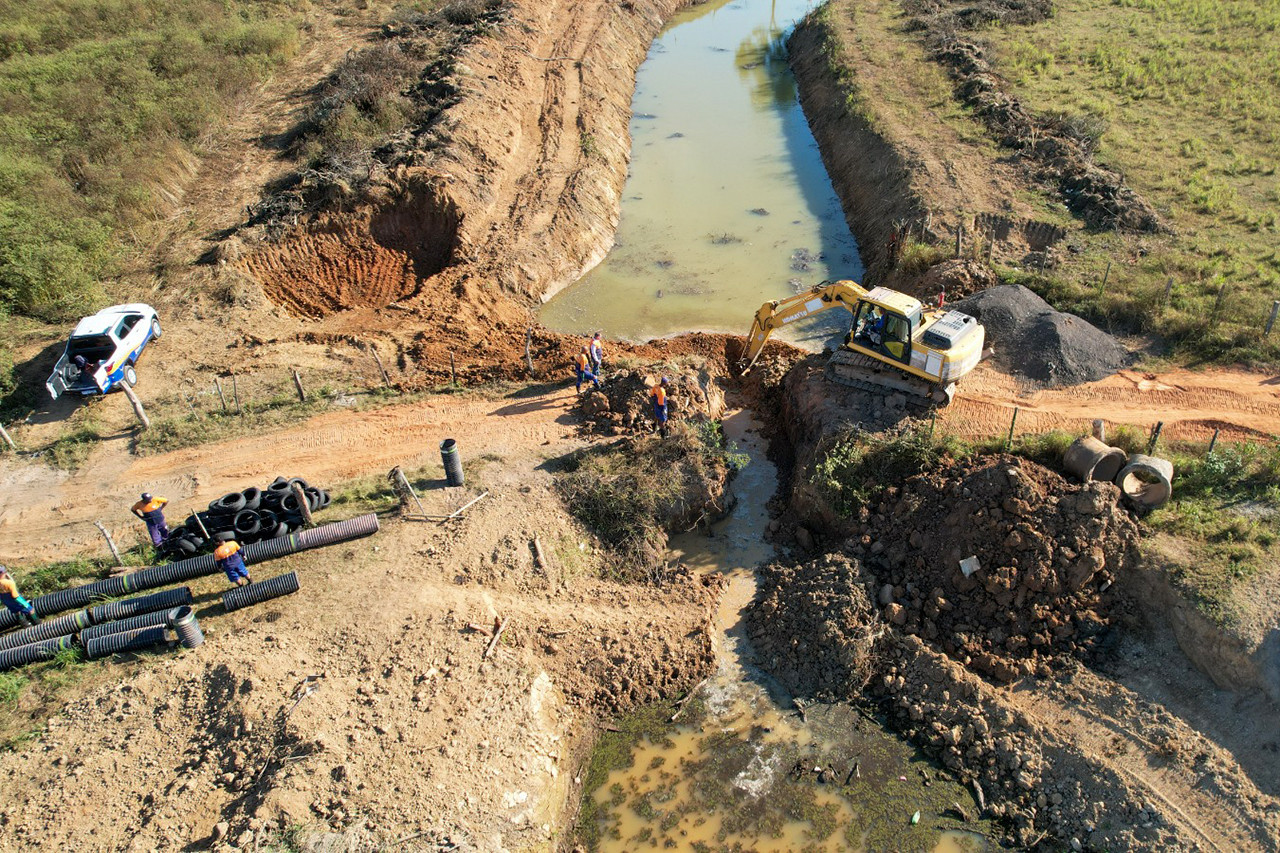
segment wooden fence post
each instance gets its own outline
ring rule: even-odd
[[[236,407],[236,413],[238,416],[242,416],[243,412],[238,392],[238,384],[236,375],[232,375],[233,396]]]
[[[296,387],[300,402],[305,402],[306,398],[301,378],[298,371],[295,368],[292,372],[294,382]]]
[[[1163,422],[1158,421],[1153,428],[1149,440],[1146,450],[1146,454],[1149,455],[1153,453],[1160,436],[1163,426]]]
[[[390,388],[391,385],[388,374],[378,353],[375,346],[371,344],[370,346],[370,350],[382,376],[385,387]]]
[[[1006,451],[1011,445],[1017,418],[1019,411],[1019,407],[1015,406],[1013,412],[1007,438],[1005,445]]]
[[[451,379],[453,387],[457,388],[456,367],[454,354],[451,350],[450,355]]]
[[[110,534],[100,521],[95,521],[95,525],[103,535],[109,547],[110,551],[118,566],[123,566],[124,564],[117,547],[114,542]]]
[[[0,424],[0,435],[13,453],[18,453],[18,448],[9,434],[2,424]]]
[[[312,527],[314,523],[306,493],[298,482],[292,483],[292,492],[299,502],[299,511],[302,516],[304,522],[307,527]]]
[[[1172,289],[1174,281],[1173,276],[1169,276],[1167,280],[1165,288],[1162,308],[1167,308],[1170,302]]]
[[[141,403],[134,390],[127,382],[121,382],[120,387],[132,405],[136,415],[144,430],[150,428],[150,422]]]
[[[529,326],[526,332],[525,347],[525,358],[530,377],[533,378],[534,368],[531,353],[531,342],[533,330],[533,326]]]
[[[1215,429],[1208,448],[1207,456],[1212,456],[1221,431],[1219,429]]]
[[[1092,421],[1092,436],[1098,440],[1105,443],[1106,440],[1105,436],[1106,432],[1104,420],[1099,418]]]
[[[960,222],[957,226],[956,236],[955,257],[959,259],[962,255],[963,249],[964,225],[963,222]]]
[[[1220,288],[1212,311],[1211,324],[1216,325],[1219,316],[1219,312],[1223,303],[1228,284],[1225,281]]]
[[[216,389],[220,399],[223,413],[227,413],[227,402],[219,378],[215,375],[214,380]]]
[[[1264,337],[1269,337],[1272,331],[1273,326],[1277,318],[1277,314],[1280,313],[1280,300],[1275,300],[1272,304],[1270,315],[1265,327]]]
[[[1104,275],[1099,287],[1098,293],[1098,297],[1104,296],[1106,287],[1108,282],[1110,269],[1111,269],[1112,262],[1108,259]]]

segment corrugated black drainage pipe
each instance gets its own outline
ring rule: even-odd
[[[48,639],[74,634],[91,624],[90,614],[87,609],[44,621],[39,624],[0,637],[0,650],[15,648]]]
[[[173,589],[136,597],[93,607],[88,611],[93,625],[98,625],[116,620],[121,620],[148,613],[191,604],[194,598],[189,587],[180,587]]]
[[[217,573],[217,567],[213,557],[209,554],[178,561],[169,564],[150,567],[125,576],[127,587],[125,592],[136,592],[180,582]]]
[[[6,670],[40,661],[53,659],[61,650],[73,648],[73,636],[63,636],[42,640],[38,642],[0,651],[0,671]]]
[[[169,612],[170,620],[168,624],[175,630],[182,645],[187,648],[196,648],[204,642],[205,638],[193,611],[191,607],[180,607]]]
[[[290,534],[290,535],[250,544],[244,547],[241,554],[247,565],[250,565],[268,560],[286,556],[302,549],[299,540],[299,534]]]
[[[110,622],[83,629],[79,634],[79,641],[82,646],[92,639],[136,629],[167,625],[172,615],[177,608],[169,608],[141,614],[128,618]]]
[[[119,597],[128,591],[123,580],[124,576],[117,576],[77,587],[57,591],[37,598],[32,601],[37,613],[42,617],[85,606],[104,599]],[[20,619],[14,614],[6,610],[0,613],[0,629],[4,629],[17,625]]]
[[[231,590],[224,594],[222,600],[224,609],[229,612],[254,604],[299,591],[299,582],[296,572],[289,573]]]
[[[460,457],[455,439],[447,438],[440,445],[441,456],[448,486],[464,486],[464,476]]]
[[[332,523],[300,532],[298,536],[301,550],[325,546],[373,534],[379,530],[379,523],[376,514],[371,513],[341,522]]]
[[[88,640],[85,644],[86,656],[90,659],[97,659],[111,654],[148,648],[167,641],[166,629],[162,625],[114,633]]]

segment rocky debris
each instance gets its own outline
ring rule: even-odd
[[[970,786],[979,812],[998,819],[1019,849],[1032,849],[1046,838],[1072,850],[1188,850],[1203,842],[1194,818],[1168,808],[1173,792],[1151,790],[1146,779],[1126,771],[1116,757],[1145,747],[1153,750],[1148,760],[1159,762],[1213,802],[1219,793],[1236,807],[1239,830],[1215,827],[1227,839],[1258,844],[1259,849],[1272,849],[1277,839],[1272,812],[1275,801],[1260,792],[1222,750],[1162,708],[1144,702],[1123,687],[1095,676],[1076,661],[1063,660],[1056,680],[1023,684],[1015,691],[997,687],[917,637],[903,633],[895,587],[876,578],[854,557],[829,555],[797,565],[771,565],[763,571],[761,597],[747,612],[747,630],[760,664],[797,696],[871,704],[897,730]],[[1029,696],[1044,696],[1049,708],[1073,709],[1073,721],[1041,718]]]
[[[994,347],[994,359],[1006,371],[1032,380],[1046,387],[1057,387],[1099,380],[1126,366],[1132,358],[1127,350],[1114,338],[1077,316],[1058,311],[1023,285],[1001,285],[980,292],[952,304],[953,308],[975,317],[985,326],[988,343]]]
[[[945,292],[946,298],[948,304],[966,296],[997,285],[997,279],[991,267],[981,262],[966,258],[953,258],[934,265],[912,284],[911,290],[920,295],[921,300],[931,305],[939,292]]]
[[[668,391],[668,414],[670,422],[687,421],[706,421],[718,419],[725,409],[724,393],[717,379],[706,370],[691,371],[678,369],[630,370],[609,371],[606,364],[606,374],[599,389],[586,385],[578,405],[584,423],[590,431],[607,435],[620,435],[637,432],[652,432],[654,427],[650,390],[666,375],[671,381]]]
[[[1118,576],[1130,569],[1136,557],[1137,525],[1118,504],[1119,490],[1111,484],[1095,482],[1075,486],[1054,472],[1017,457],[1003,455],[980,458],[921,475],[886,489],[878,507],[863,510],[847,549],[875,573],[878,591],[892,584],[891,602],[880,606],[883,617],[907,634],[917,635],[973,670],[1004,683],[1030,674],[1049,675],[1058,656],[1088,657],[1110,624],[1115,595],[1108,592]],[[967,575],[960,562],[974,556],[980,568]]]
[[[1054,14],[1050,0],[983,0],[977,3],[948,0],[909,0],[906,5],[912,29],[923,32],[935,60],[946,68],[961,99],[982,117],[1003,146],[1019,149],[1029,160],[1029,169],[1036,179],[1057,187],[1069,208],[1093,227],[1140,232],[1158,232],[1166,229],[1152,206],[1125,184],[1123,176],[1094,164],[1092,154],[1103,127],[1086,117],[1033,115],[1012,95],[986,58],[983,47],[958,35],[998,22],[1002,24],[1032,24]]]

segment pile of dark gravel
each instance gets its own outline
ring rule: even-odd
[[[1114,338],[1077,316],[1057,311],[1033,292],[1021,285],[1002,285],[976,293],[949,306],[977,318],[985,326],[988,346],[994,346],[996,363],[1010,373],[1028,378],[1046,387],[1064,386],[1099,380],[1126,366],[1130,360],[1129,352]]]

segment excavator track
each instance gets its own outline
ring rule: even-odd
[[[835,352],[826,365],[825,372],[827,378],[839,384],[874,393],[885,394],[897,392],[902,394],[908,405],[922,409],[948,405],[954,393],[954,383],[944,388],[934,383],[913,376],[863,354],[842,349]]]

